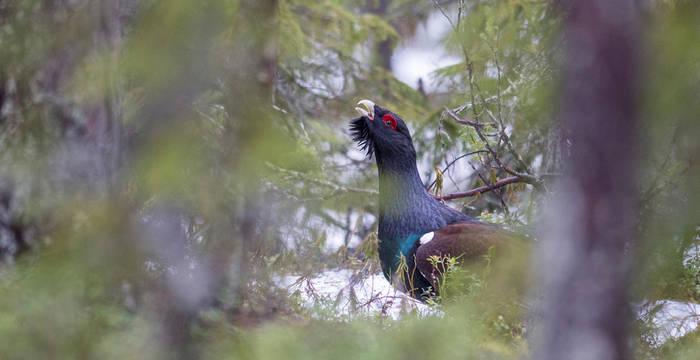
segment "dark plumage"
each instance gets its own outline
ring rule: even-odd
[[[378,166],[379,184],[379,222],[378,229],[379,245],[378,252],[384,275],[396,286],[404,286],[408,293],[417,298],[423,299],[436,292],[437,271],[428,260],[432,255],[459,257],[463,262],[476,259],[487,253],[489,247],[508,241],[509,235],[492,225],[479,222],[443,204],[430,195],[423,186],[416,165],[416,152],[407,126],[398,115],[367,100],[363,100],[357,109],[362,116],[351,121],[351,131],[353,138],[370,157],[374,155]],[[421,246],[420,239],[422,235],[433,232],[433,239]],[[406,259],[407,268],[403,274],[397,274],[402,256]],[[403,275],[404,283],[396,281],[397,275]]]

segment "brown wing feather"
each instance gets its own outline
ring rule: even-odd
[[[476,223],[455,223],[435,231],[432,240],[425,244],[418,247],[416,254],[416,263],[419,270],[432,284],[433,288],[437,288],[436,283],[439,274],[444,272],[443,268],[435,268],[428,259],[433,256],[440,256],[459,257],[460,264],[475,262],[488,252],[489,248],[493,246],[497,247],[501,245],[513,242],[514,238],[508,233],[490,224]]]

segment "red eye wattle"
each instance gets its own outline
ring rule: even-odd
[[[398,129],[397,128],[397,122],[395,118],[390,114],[385,114],[382,118],[382,119],[385,124],[385,125],[389,126],[394,130]]]

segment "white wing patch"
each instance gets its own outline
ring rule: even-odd
[[[429,242],[433,239],[434,235],[434,232],[428,232],[420,237],[419,241],[421,246]]]

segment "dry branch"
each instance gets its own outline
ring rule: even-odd
[[[524,182],[523,179],[516,176],[513,176],[496,181],[498,182],[485,185],[468,191],[449,194],[441,196],[435,196],[436,199],[441,200],[449,200],[466,197],[473,196],[482,193],[500,188],[512,183]]]
[[[475,130],[481,141],[483,142],[486,149],[496,163],[497,167],[518,178],[520,182],[524,182],[534,186],[537,190],[543,190],[543,181],[540,179],[532,175],[516,171],[509,167],[503,164],[497,152],[492,149],[481,130],[484,124],[482,123],[462,119],[458,116],[449,108],[445,107],[445,112],[458,123],[465,125],[472,126]],[[519,158],[519,155],[515,156]]]

